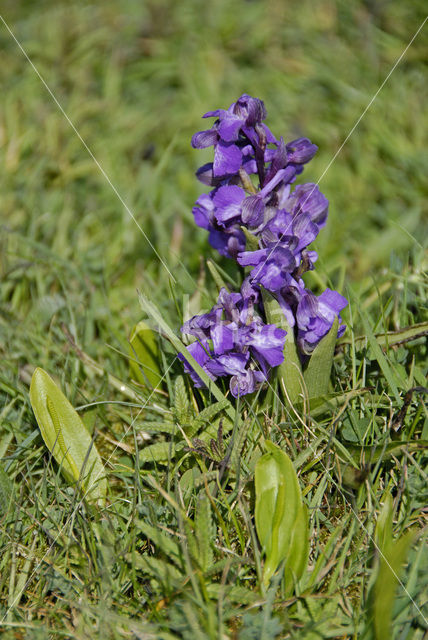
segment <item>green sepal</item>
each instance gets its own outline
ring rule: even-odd
[[[245,226],[240,227],[246,239],[246,245],[245,250],[248,251],[255,251],[259,249],[259,246],[257,237],[250,232]]]

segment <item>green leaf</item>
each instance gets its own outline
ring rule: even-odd
[[[141,463],[150,462],[159,462],[166,463],[175,456],[176,449],[175,445],[171,442],[161,442],[151,445],[147,446],[139,452],[139,459]]]
[[[246,243],[245,250],[248,251],[256,251],[259,247],[259,245],[257,237],[250,232],[245,226],[240,227],[246,239]]]
[[[294,582],[301,577],[307,565],[308,549],[308,518],[307,511],[303,504],[300,488],[295,470],[291,459],[278,447],[270,441],[266,441],[265,445],[268,452],[257,461],[255,469],[255,488],[256,492],[255,513],[256,530],[265,556],[265,562],[263,574],[263,583],[266,588],[269,582],[281,563],[285,561],[286,588],[289,593],[293,591]]]
[[[223,400],[225,401],[215,402],[210,405],[194,416],[189,415],[186,423],[183,421],[179,421],[182,427],[183,427],[188,438],[193,438],[202,428],[205,434],[211,438],[216,436],[218,427],[218,420],[214,420],[215,417],[219,412],[224,410],[229,404],[228,400]],[[230,422],[228,419],[224,418],[224,423],[229,428]]]
[[[309,522],[308,511],[306,505],[302,505],[298,511],[292,531],[288,556],[288,560],[285,567],[286,597],[292,594],[294,584],[303,574],[307,565],[309,553]]]
[[[206,586],[207,593],[214,600],[218,601],[219,597],[222,596],[226,602],[237,603],[241,605],[249,605],[254,603],[257,599],[257,592],[241,586],[237,586],[214,583],[208,583]]]
[[[136,523],[136,527],[148,538],[166,555],[181,569],[181,551],[178,543],[168,535],[162,531],[159,527],[155,527],[139,519]]]
[[[402,570],[402,566],[406,558],[409,549],[416,536],[416,532],[411,530],[397,540],[393,541],[392,524],[392,518],[393,514],[392,499],[388,494],[376,526],[375,537],[379,554],[377,577],[374,584],[372,605],[373,613],[373,623],[376,640],[389,640],[392,636],[392,613],[397,588]]]
[[[138,424],[139,429],[147,431],[150,433],[158,433],[175,434],[177,431],[177,426],[174,422],[168,421],[161,422],[159,421],[143,421]]]
[[[382,550],[389,548],[393,540],[393,501],[391,495],[388,493],[385,498],[385,501],[383,507],[380,512],[376,525],[375,532],[375,540],[378,547]]]
[[[79,416],[68,400],[46,372],[40,368],[36,368],[32,377],[30,388],[30,401],[42,435],[46,445],[59,465],[64,476],[70,483],[79,483],[87,502],[93,502],[104,503],[107,487],[105,472],[101,459],[90,435]]]
[[[301,364],[294,337],[294,332],[293,328],[289,326],[285,316],[277,300],[267,291],[263,289],[262,292],[267,321],[286,331],[287,333],[284,349],[284,362],[276,368],[276,374],[280,383],[280,387],[287,403],[293,405],[300,400],[303,392],[303,382],[304,382]]]
[[[163,586],[176,589],[186,577],[170,562],[161,560],[153,556],[149,556],[148,554],[132,553],[126,554],[126,559],[131,565],[137,569],[142,570],[152,577],[155,581],[163,583]]]
[[[209,405],[201,411],[200,411],[196,417],[196,421],[199,427],[207,423],[211,423],[214,418],[219,412],[224,410],[228,405],[228,401],[224,400]]]
[[[159,348],[157,336],[153,330],[142,320],[134,328],[131,334],[130,341],[130,369],[131,377],[138,382],[144,385],[148,382],[153,388],[157,388],[162,382],[162,376],[159,367]],[[136,357],[138,362],[134,361]]]
[[[315,348],[311,355],[308,363],[303,374],[309,398],[315,398],[327,394],[328,390],[335,345],[337,340],[337,336],[339,321],[337,315],[332,326],[328,333],[322,339]]]

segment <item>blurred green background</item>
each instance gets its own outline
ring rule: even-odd
[[[330,201],[330,218],[318,241],[320,277],[342,289],[347,282],[363,287],[379,282],[388,268],[397,275],[422,268],[422,243],[427,230],[423,212],[428,164],[426,133],[426,28],[420,33],[328,171],[323,172],[424,19],[424,1],[256,1],[136,0],[64,3],[3,0],[0,12],[138,221],[185,290],[191,293],[198,271],[201,256],[215,255],[208,245],[206,233],[193,224],[192,205],[204,188],[193,176],[197,167],[210,158],[211,150],[197,151],[190,147],[191,134],[207,125],[200,117],[207,110],[227,106],[245,91],[266,101],[268,123],[274,134],[289,140],[304,134],[320,147],[300,181],[317,181]],[[59,312],[86,346],[100,336],[107,342],[116,331],[122,338],[141,315],[135,288],[147,288],[159,302],[169,296],[169,276],[6,29],[0,24],[1,67],[0,160],[1,325],[4,350],[19,359],[17,346],[17,327],[35,343],[34,357],[50,360],[44,332],[54,314]]]

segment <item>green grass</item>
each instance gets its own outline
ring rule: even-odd
[[[191,133],[202,127],[201,113],[229,104],[245,91],[266,101],[270,129],[289,140],[305,134],[319,146],[319,152],[304,172],[304,181],[317,181],[425,17],[423,2],[288,2],[165,0],[79,3],[3,2],[1,13],[177,281],[173,281],[3,25],[0,29],[2,92],[0,122],[0,628],[5,639],[90,638],[198,639],[373,638],[377,575],[392,579],[375,547],[375,527],[388,494],[393,495],[393,538],[396,546],[412,527],[414,532],[392,605],[392,638],[422,640],[428,629],[426,529],[428,416],[425,403],[427,348],[423,332],[382,336],[426,321],[425,183],[428,170],[424,28],[319,184],[330,201],[330,221],[316,242],[321,261],[307,282],[315,288],[334,286],[351,300],[343,316],[349,328],[336,352],[332,377],[336,399],[306,415],[285,409],[274,393],[267,411],[264,392],[240,404],[236,413],[193,391],[168,340],[161,340],[160,369],[166,375],[162,389],[154,394],[131,381],[128,336],[144,315],[137,291],[148,297],[177,336],[186,304],[193,314],[211,305],[218,288],[205,261],[212,258],[235,282],[240,277],[235,267],[215,256],[204,231],[195,227],[190,209],[202,188],[192,174],[210,155],[190,148]],[[278,443],[293,460],[310,518],[311,542],[308,569],[290,598],[279,574],[265,593],[261,587],[263,561],[254,525],[254,468],[266,438]],[[66,482],[43,442],[29,402],[29,384],[36,365],[53,376],[92,433],[108,474],[108,499],[105,508],[86,507],[75,488]],[[227,464],[210,449],[222,419]],[[392,559],[397,548],[385,545],[385,556]],[[206,443],[191,447],[195,437]]]

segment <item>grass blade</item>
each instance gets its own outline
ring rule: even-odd
[[[397,376],[389,364],[372,330],[369,322],[365,313],[360,308],[360,313],[368,341],[378,363],[386,379],[397,402],[400,402],[401,400],[396,381]],[[401,381],[398,381],[401,387]]]

